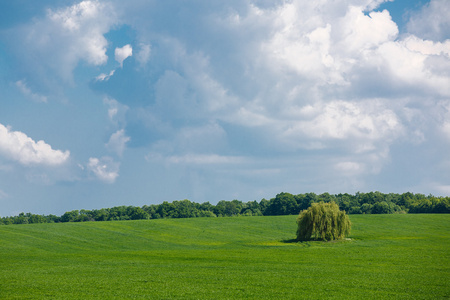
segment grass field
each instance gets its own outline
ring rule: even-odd
[[[450,215],[350,215],[353,226],[350,241],[293,243],[296,229],[295,216],[179,219],[22,225],[0,226],[0,299],[126,299],[135,298],[158,299],[303,299],[350,298],[359,299],[450,299]]]

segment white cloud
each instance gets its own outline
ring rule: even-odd
[[[111,78],[110,77],[114,75],[115,71],[116,70],[112,70],[109,74],[102,73],[95,78],[96,81],[107,81]]]
[[[11,32],[18,40],[18,44],[15,45],[17,54],[29,71],[29,76],[34,76],[36,80],[40,76],[45,78],[49,81],[49,76],[56,76],[64,81],[73,82],[72,72],[81,60],[91,65],[99,66],[106,63],[108,59],[106,53],[108,42],[104,36],[118,20],[109,2],[93,1],[83,1],[74,5],[57,9],[49,9],[45,18],[34,19],[32,23],[21,27]],[[49,83],[45,80],[41,79],[43,83]]]
[[[274,14],[268,16],[270,21],[274,23],[276,29],[268,42],[262,44],[263,53],[268,56],[263,60],[269,63],[269,67],[273,68],[277,72],[285,72],[286,68],[301,74],[307,74],[311,77],[323,80],[331,80],[335,75],[332,69],[329,70],[330,78],[327,78],[325,70],[333,65],[333,60],[329,53],[331,25],[319,20],[309,20],[309,16],[305,13],[298,11],[295,3],[291,3],[281,6],[276,12],[264,12],[268,14]],[[313,24],[308,25],[309,21]],[[306,9],[311,9],[307,6]]]
[[[70,51],[77,51],[76,55],[94,65],[101,65],[107,62],[106,50],[107,42],[103,35],[109,28],[111,20],[105,16],[104,11],[107,5],[96,1],[83,1],[79,3],[67,8],[54,11],[49,10],[48,17],[56,28],[58,28],[60,37],[64,34],[69,36],[74,39],[74,43],[81,48],[75,49],[71,48]],[[69,53],[73,55],[74,53]]]
[[[416,35],[422,38],[437,41],[450,38],[450,6],[447,0],[431,0],[429,3],[425,4],[420,11],[412,15],[407,25],[408,32]]]
[[[438,75],[437,68],[448,58],[446,42],[432,44],[413,36],[398,36],[398,28],[387,11],[370,11],[384,1],[288,1],[272,5],[267,9],[262,5],[247,3],[229,10],[228,14],[200,19],[199,24],[206,20],[213,32],[220,32],[227,47],[225,51],[208,43],[208,31],[204,40],[194,48],[182,42],[186,40],[179,31],[173,36],[181,35],[179,39],[165,36],[158,41],[159,47],[167,47],[164,57],[172,63],[156,84],[156,99],[162,119],[168,114],[199,118],[207,112],[207,117],[238,125],[263,130],[277,140],[281,135],[288,146],[291,137],[301,143],[320,145],[326,147],[335,147],[333,140],[353,140],[352,144],[360,144],[367,148],[375,147],[374,143],[388,144],[402,135],[404,125],[399,117],[399,107],[393,99],[401,95],[411,95],[411,101],[417,98],[418,91],[448,96],[448,78],[442,69]],[[295,116],[295,112],[312,106],[316,111],[311,117],[303,114]],[[437,55],[442,60],[438,63],[433,60]],[[378,99],[386,97],[381,106]],[[229,53],[240,53],[238,58]]]
[[[332,28],[339,32],[338,36],[342,39],[338,42],[341,51],[359,52],[363,52],[380,45],[386,42],[394,40],[398,34],[398,30],[397,25],[393,22],[389,13],[387,10],[380,12],[370,12],[368,16],[364,14],[360,7],[350,7],[348,13]]]
[[[19,131],[11,131],[10,128],[0,124],[0,152],[7,157],[16,161],[24,165],[60,165],[64,163],[69,159],[70,153],[69,151],[63,152],[59,150],[55,150],[48,144],[41,140],[36,142],[25,134]]]
[[[16,85],[19,89],[25,96],[29,97],[33,100],[37,102],[40,102],[47,103],[47,97],[33,92],[27,85],[25,80],[20,80],[15,82]]]
[[[364,14],[365,5],[353,6],[343,2],[329,3],[314,1],[307,2],[294,1],[282,5],[276,10],[258,11],[266,17],[268,22],[273,24],[271,29],[272,35],[267,41],[262,43],[262,51],[268,57],[264,59],[275,72],[283,74],[290,70],[295,71],[306,80],[305,84],[313,85],[336,84],[347,85],[346,75],[355,63],[360,64],[362,59],[371,51],[384,43],[395,39],[399,30],[387,11],[377,12],[370,12],[369,15]]]
[[[252,108],[241,108],[230,121],[259,130],[263,130],[268,137],[282,147],[295,151],[299,149],[313,149],[336,148],[345,149],[351,153],[357,153],[384,149],[385,145],[390,145],[394,140],[403,135],[405,129],[395,111],[389,108],[387,100],[373,99],[359,102],[336,100],[329,102],[319,102],[301,107],[291,106],[286,110],[276,113],[269,111]]]
[[[334,101],[326,104],[319,104],[315,109],[319,112],[312,119],[295,122],[293,126],[285,132],[289,136],[297,132],[314,139],[349,139],[372,140],[380,140],[395,137],[402,128],[395,113],[379,104],[373,102],[369,103],[355,103],[344,101]]]
[[[127,119],[138,116],[145,129],[159,134],[151,146],[152,153],[163,153],[164,161],[175,164],[213,164],[239,161],[239,155],[259,146],[263,150],[293,153],[321,149],[325,154],[319,160],[329,162],[330,168],[349,176],[353,174],[375,174],[390,160],[390,147],[402,138],[414,138],[416,145],[428,140],[427,132],[418,125],[412,126],[415,120],[428,118],[426,110],[433,105],[433,95],[444,97],[450,95],[448,63],[450,54],[448,41],[423,40],[421,35],[398,35],[398,27],[392,20],[388,11],[370,11],[384,1],[357,0],[341,1],[294,1],[277,2],[267,7],[251,1],[225,5],[229,9],[219,14],[199,11],[194,3],[185,13],[194,17],[201,39],[195,41],[182,30],[175,30],[178,20],[170,20],[167,32],[158,32],[160,24],[149,26],[151,16],[140,1],[131,3],[133,14],[123,5],[122,21],[131,24],[140,40],[147,42],[115,49],[115,59],[122,66],[125,59],[133,54],[141,65],[148,63],[151,56],[155,76],[145,77],[155,101],[130,101],[131,113],[127,114],[126,100],[105,98],[104,103],[108,108],[108,115],[115,128],[105,147],[121,156],[129,139],[123,129]],[[112,25],[114,18],[108,8],[110,3],[88,2],[91,9],[75,5],[69,10],[60,10],[58,14],[67,15],[67,22],[57,16],[51,19],[77,38],[77,33],[95,12],[95,6],[103,11],[97,15],[99,19],[106,18]],[[106,53],[103,45],[89,55],[77,55],[78,59],[96,65],[101,64]],[[410,103],[421,103],[423,95],[429,95],[426,106],[416,107],[414,120],[406,120],[406,107]],[[247,143],[230,142],[234,135],[241,135],[240,129],[253,140]],[[445,135],[450,129],[447,121],[441,121],[438,126]],[[93,159],[90,169],[101,170],[101,160]],[[107,81],[113,72],[98,75],[96,81]],[[239,153],[235,156],[221,155],[231,150]],[[215,5],[204,4],[212,11]],[[101,29],[96,37],[104,37]],[[131,128],[127,133],[135,139]],[[236,132],[228,132],[230,126]],[[130,99],[136,95],[131,91]]]
[[[117,155],[122,156],[126,146],[126,143],[130,141],[130,137],[126,136],[125,134],[125,130],[121,129],[112,134],[107,144],[106,145],[107,149],[116,153]]]
[[[153,43],[159,47],[152,52],[155,61],[163,62],[161,76],[154,81],[155,104],[149,108],[148,118],[169,122],[177,134],[155,142],[152,149],[157,152],[174,153],[171,161],[194,161],[193,155],[208,155],[204,153],[224,153],[210,145],[220,144],[225,149],[235,147],[244,152],[253,147],[293,153],[302,149],[339,149],[344,154],[360,155],[356,161],[361,166],[360,172],[372,172],[372,165],[381,165],[389,159],[389,146],[406,132],[396,104],[388,98],[380,100],[384,96],[383,91],[393,87],[384,83],[395,77],[404,81],[393,81],[400,89],[404,83],[416,85],[416,79],[409,81],[402,77],[412,75],[389,69],[388,58],[394,63],[397,56],[379,50],[391,43],[411,53],[398,39],[398,29],[387,11],[375,12],[369,11],[384,1],[367,0],[330,2],[322,1],[297,1],[279,2],[266,9],[255,4],[243,4],[228,13],[201,18],[197,21],[216,34],[220,33],[221,39],[212,44],[209,31],[201,31],[206,36],[193,47],[183,33],[177,32],[169,37],[163,34]],[[239,128],[251,137],[254,145],[244,144],[229,146],[228,126],[223,126],[221,134],[198,138],[191,126],[184,128],[185,120],[222,123]],[[363,89],[362,94],[367,92],[361,81],[381,95],[360,97],[358,89]],[[145,35],[146,31],[141,38],[148,40],[158,35]],[[208,149],[195,147],[197,140]],[[143,16],[133,15],[133,22]],[[381,89],[372,88],[373,84],[379,84]],[[425,85],[433,83],[426,81]]]
[[[119,163],[113,161],[113,159],[109,157],[102,157],[101,159],[95,158],[90,158],[87,166],[88,170],[94,173],[97,178],[106,183],[114,183],[116,179],[119,175]]]
[[[377,67],[384,70],[386,75],[391,77],[391,85],[405,86],[403,88],[407,93],[418,88],[423,92],[428,94],[433,93],[440,96],[450,96],[450,87],[448,83],[450,80],[450,72],[446,71],[443,72],[437,71],[441,68],[437,64],[450,65],[450,56],[448,55],[450,43],[431,43],[428,41],[420,40],[415,37],[409,37],[404,40],[396,42],[389,42],[382,45],[378,48],[376,55],[378,60]],[[438,60],[433,60],[436,58],[441,58]]]
[[[413,35],[407,37],[403,40],[403,44],[410,50],[413,51],[418,52],[425,55],[441,55],[450,56],[450,39],[443,42],[434,42],[430,40],[424,40],[417,37]]]
[[[261,82],[260,93],[253,99],[242,104],[233,114],[223,119],[245,126],[263,128],[276,139],[280,137],[288,146],[293,139],[306,148],[332,148],[337,145],[332,140],[347,140],[359,151],[378,149],[383,152],[385,147],[404,134],[406,129],[398,115],[404,109],[395,99],[399,95],[411,95],[408,101],[419,101],[418,91],[424,94],[434,93],[439,96],[448,96],[450,92],[449,84],[450,77],[445,67],[449,61],[448,42],[434,42],[422,40],[414,36],[398,37],[398,29],[387,11],[377,12],[364,11],[368,8],[373,8],[383,1],[351,1],[352,5],[345,2],[328,3],[317,1],[307,2],[293,1],[280,5],[276,10],[250,9],[248,15],[240,16],[232,26],[248,25],[246,19],[263,19],[270,25],[269,38],[260,40],[261,46],[248,60],[247,66],[252,66],[252,61],[256,61],[257,69],[246,69],[253,82]],[[413,129],[417,137],[423,134]],[[388,95],[381,103],[378,98]],[[238,30],[245,31],[246,27],[242,26]],[[342,100],[336,102],[336,94]],[[384,146],[378,147],[379,142]]]
[[[132,56],[132,47],[128,44],[120,48],[116,48],[115,51],[115,60],[120,63],[121,68],[123,65],[123,61],[127,58],[131,56]]]

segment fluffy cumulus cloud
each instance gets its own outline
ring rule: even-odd
[[[47,17],[50,23],[52,30],[57,30],[57,32],[51,32],[60,36],[64,35],[68,38],[64,40],[68,43],[65,45],[67,51],[65,61],[70,64],[74,64],[77,60],[82,59],[93,65],[100,65],[106,63],[107,59],[106,53],[107,39],[102,35],[108,32],[113,21],[112,16],[107,15],[108,5],[97,1],[84,1],[67,8],[54,11],[50,10]]]
[[[447,21],[444,1],[432,1],[410,19],[410,33],[400,36],[398,27],[387,10],[375,10],[385,1],[350,0],[333,2],[315,1],[286,1],[265,5],[256,1],[247,1],[237,5],[230,3],[224,13],[216,14],[214,5],[206,5],[201,8],[210,13],[195,19],[194,8],[185,8],[184,15],[197,21],[190,25],[200,31],[203,38],[192,43],[183,31],[171,30],[168,36],[141,31],[143,37],[152,43],[152,58],[167,63],[153,83],[155,102],[146,107],[148,120],[165,119],[177,133],[155,143],[153,149],[170,149],[178,154],[170,156],[173,162],[200,161],[205,153],[188,145],[182,146],[182,133],[188,128],[179,126],[189,120],[195,120],[208,127],[212,120],[226,134],[216,135],[215,144],[219,139],[222,147],[209,152],[219,156],[232,148],[238,152],[256,152],[248,147],[259,147],[279,153],[320,150],[320,157],[345,175],[376,174],[391,161],[391,149],[396,142],[421,143],[427,139],[428,129],[414,123],[419,119],[430,124],[429,117],[437,112],[431,110],[435,100],[449,97],[449,40],[444,40]],[[422,24],[427,16],[433,15],[440,8],[433,37],[421,34],[414,24]],[[128,21],[151,30],[158,27],[149,24],[143,16],[150,12],[142,8],[142,15],[136,14]],[[301,152],[304,160],[315,152]],[[443,120],[439,126],[446,133],[446,124]],[[135,13],[140,4],[136,2],[133,7]],[[240,139],[249,142],[237,145]],[[243,130],[228,131],[237,127]]]
[[[447,21],[444,1],[432,1],[412,16],[408,24],[409,32],[400,36],[398,27],[387,10],[376,10],[384,0],[350,0],[333,2],[315,1],[297,1],[277,2],[267,5],[257,1],[231,2],[226,5],[182,5],[183,15],[164,24],[165,31],[159,31],[157,15],[169,7],[155,6],[150,10],[139,1],[125,7],[115,1],[117,9],[123,10],[122,21],[133,26],[142,42],[136,43],[136,58],[142,65],[151,61],[157,75],[151,78],[149,93],[154,97],[136,110],[147,131],[163,133],[164,137],[150,142],[152,155],[158,151],[175,161],[202,161],[194,158],[228,157],[227,152],[255,153],[249,147],[259,147],[275,154],[321,150],[321,159],[347,174],[376,173],[391,160],[391,147],[399,141],[415,144],[424,142],[432,128],[431,116],[438,113],[432,108],[436,100],[449,97],[449,40],[445,40]],[[418,24],[423,24],[430,15],[440,15],[434,21],[433,36],[421,34]],[[189,139],[205,146],[196,148],[184,136],[198,132],[211,132],[211,124],[215,124],[214,136],[203,140],[194,136]],[[190,20],[189,26],[201,35],[203,39],[194,39],[178,28],[179,22]],[[121,64],[132,52],[132,45],[116,49],[116,60]],[[439,125],[440,132],[446,132],[447,124],[443,119]],[[128,104],[127,99],[119,98],[118,102]],[[189,122],[198,123],[195,128]]]
[[[402,131],[402,127],[396,114],[391,110],[380,104],[375,101],[356,103],[345,101],[334,101],[324,104],[318,104],[314,106],[306,106],[300,109],[298,113],[298,118],[302,121],[293,121],[291,126],[284,131],[283,137],[287,141],[299,141],[298,147],[317,148],[321,148],[329,146],[336,141],[343,141],[343,144],[348,146],[348,151],[352,151],[356,153],[375,149],[377,144],[390,142],[400,135]],[[303,142],[310,139],[310,144]]]
[[[36,142],[25,134],[19,131],[12,131],[11,129],[0,124],[0,153],[7,157],[24,165],[47,165],[52,166],[64,164],[69,159],[70,153],[69,151],[54,150],[50,145],[41,140]]]
[[[411,17],[407,26],[409,32],[421,38],[436,41],[450,38],[450,8],[447,0],[432,0],[427,4],[418,12],[414,13]]]
[[[22,72],[31,77],[38,76],[56,74],[58,78],[69,82],[73,80],[72,72],[79,62],[83,61],[91,65],[98,66],[106,63],[108,59],[106,53],[108,42],[104,36],[117,20],[114,12],[109,3],[105,2],[86,0],[64,8],[48,9],[45,18],[36,18],[32,22],[10,32],[10,39],[15,41],[16,53],[23,66]]]
[[[349,83],[350,78],[346,77],[346,73],[350,72],[353,66],[365,63],[372,51],[382,44],[395,38],[398,32],[397,26],[391,19],[388,11],[364,13],[365,6],[353,6],[342,2],[332,3],[329,8],[326,3],[293,1],[285,4],[274,11],[256,11],[252,14],[262,14],[272,23],[275,30],[262,45],[264,61],[268,62],[271,69],[279,73],[283,73],[287,70],[291,70],[308,81],[305,85],[321,85],[330,84],[345,85]],[[341,16],[335,13],[342,12]]]

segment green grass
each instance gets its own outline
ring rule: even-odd
[[[131,221],[20,225],[0,226],[0,299],[129,299],[135,298],[158,299],[302,299],[350,298],[359,299],[448,299],[450,295],[450,215],[352,215],[353,228],[350,241],[292,243],[296,229],[295,216],[177,219]]]

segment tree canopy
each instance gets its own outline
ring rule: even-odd
[[[313,239],[316,240],[320,239],[325,241],[342,239],[350,233],[351,223],[349,218],[345,211],[339,210],[339,206],[334,202],[324,203],[323,201],[319,203],[313,203],[308,209],[301,211],[297,219],[298,228],[297,231],[297,240],[302,241]]]
[[[280,193],[270,200],[264,199],[257,201],[244,202],[237,200],[228,201],[222,200],[215,205],[208,202],[200,204],[186,199],[172,202],[165,201],[159,204],[145,205],[141,207],[125,206],[89,210],[83,209],[65,212],[62,216],[51,215],[39,215],[28,213],[21,213],[17,216],[0,218],[0,225],[38,223],[65,222],[107,221],[170,218],[217,217],[240,216],[296,215],[301,211],[309,208],[312,204],[322,202],[326,203],[335,202],[341,210],[344,210],[350,214],[381,214],[404,213],[450,213],[450,197],[438,197],[431,195],[415,194],[408,192],[402,194],[374,192],[364,193],[357,192],[356,194],[334,194],[325,193],[321,194],[309,193],[295,195],[288,193]]]

